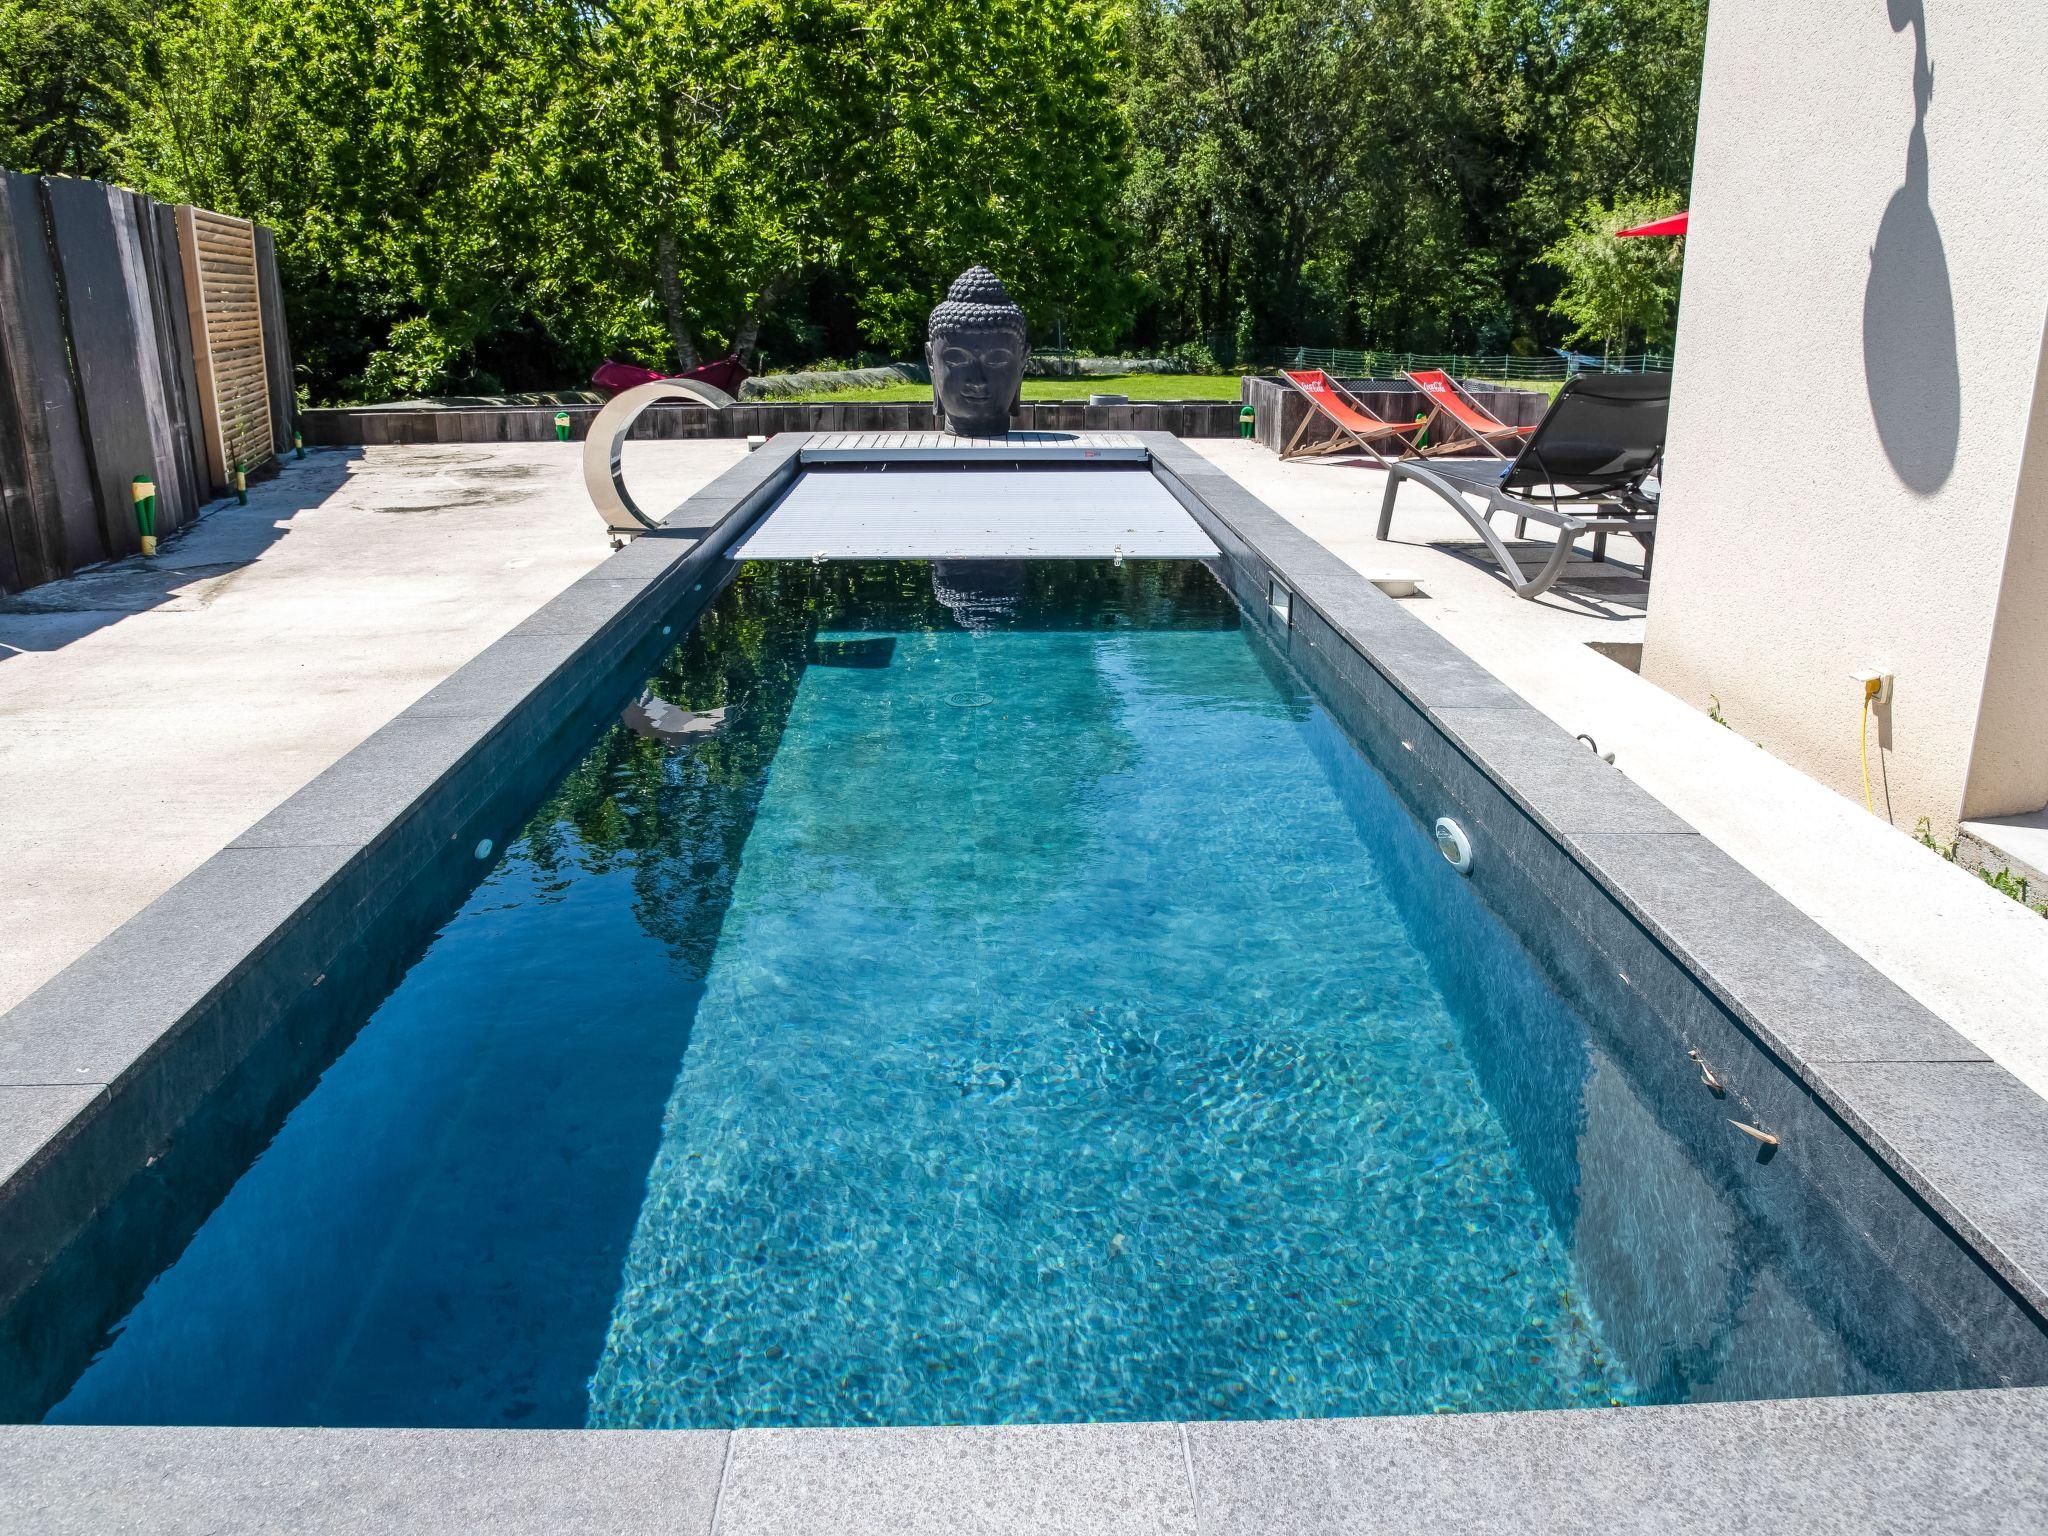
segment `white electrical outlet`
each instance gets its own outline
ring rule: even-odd
[[[1877,706],[1887,706],[1892,700],[1894,676],[1890,671],[1874,668],[1856,671],[1852,676],[1863,688],[1865,695]],[[1874,682],[1876,686],[1873,693],[1870,686]]]

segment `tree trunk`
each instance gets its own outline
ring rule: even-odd
[[[667,316],[668,326],[678,365],[678,371],[686,373],[696,368],[700,361],[683,305],[676,244],[672,231],[664,227],[656,233],[657,279]]]
[[[733,332],[732,350],[751,371],[758,362],[757,346],[758,336],[764,319],[791,287],[794,279],[791,274],[777,274],[765,280],[754,302]]]
[[[676,354],[679,374],[696,369],[700,360],[684,309],[677,246],[673,230],[664,216],[656,234],[657,281],[666,312],[671,339]],[[678,164],[669,123],[664,119],[659,126],[659,155],[663,181],[663,194],[658,207],[665,207],[678,184]]]

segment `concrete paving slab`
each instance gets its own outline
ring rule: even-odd
[[[1824,1528],[1874,1533],[2039,1531],[2048,1519],[2048,1390],[1785,1401],[1772,1403],[1370,1420],[1190,1425],[1188,1431],[1203,1536],[1403,1536],[1432,1530],[1467,1536],[1524,1536],[1528,1531],[1645,1532],[1814,1530],[1817,1512],[1827,1511]]]
[[[301,795],[297,795],[235,838],[232,848],[365,847],[398,816],[422,798],[442,776],[481,745],[497,720],[480,712],[437,712],[423,717],[407,716],[383,726],[335,765],[321,772]]]
[[[2022,815],[1966,820],[1959,827],[1959,852],[1974,853],[1973,864],[1995,874],[2004,868],[2029,881],[2035,888],[2029,899],[2048,900],[2048,808]]]
[[[531,443],[317,450],[251,490],[247,507],[220,503],[152,563],[132,559],[0,604],[0,869],[0,1012],[14,1005],[460,666],[605,559],[610,545],[580,483],[580,444]],[[631,443],[627,470],[646,506],[673,506],[747,455],[743,441]]]
[[[724,1432],[59,1428],[0,1426],[0,1465],[6,1468],[0,1528],[49,1536],[141,1530],[166,1535],[290,1532],[312,1536],[383,1536],[396,1531],[428,1536],[564,1536],[568,1533],[660,1533],[664,1536],[708,1536],[728,1439]]]
[[[1192,1536],[1197,1529],[1181,1430],[1172,1424],[1076,1424],[1067,1425],[859,1430],[744,1430],[735,1432],[716,1523],[717,1536],[1123,1536]]]

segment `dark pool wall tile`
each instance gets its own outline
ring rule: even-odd
[[[1859,1130],[1887,1145],[1921,1172],[1930,1201],[1949,1218],[1994,1245],[2010,1279],[2032,1293],[2048,1289],[2048,1104],[1993,1063],[1871,1063],[1843,1063],[1828,1071],[1835,1100]]]
[[[1920,1380],[1941,1379],[1950,1352],[1982,1362],[2001,1361],[2022,1380],[2044,1380],[2043,1337],[1975,1261],[1928,1223],[1922,1210],[1672,957],[1486,774],[1370,670],[1330,664],[1333,638],[1312,617],[1303,628],[1324,643],[1291,652],[1317,692],[1426,825],[1434,812],[1463,821],[1477,851],[1471,881],[1488,907],[1507,916],[1533,958],[1582,1013],[1667,1133],[1703,1168],[1719,1168],[1725,1195],[1764,1231],[1777,1233],[1780,1262],[1800,1271],[1806,1254],[1836,1254],[1831,1272],[1793,1275],[1830,1323],[1864,1344],[1864,1355],[1928,1356]],[[1757,1145],[1727,1122],[1738,1117],[1781,1133],[1787,1149],[1767,1167],[1756,1164]],[[1573,790],[1578,778],[1611,771],[1576,746],[1563,763],[1563,788]],[[1642,856],[1665,857],[1704,841],[1683,829],[1637,836],[1661,840]],[[1731,1091],[1719,1100],[1702,1086],[1696,1048]],[[1987,1364],[1951,1385],[1991,1384],[2001,1377]],[[1549,810],[1565,823],[1584,796],[1569,794]],[[1665,826],[1664,813],[1651,803],[1648,824]]]
[[[96,1089],[20,1170],[0,1171],[0,1306],[22,1293],[309,991],[330,966],[431,870],[450,864],[485,869],[470,846],[480,831],[498,841],[514,829],[519,803],[564,768],[584,735],[622,705],[629,688],[673,641],[662,630],[685,628],[722,585],[730,541],[791,479],[801,439],[749,456],[684,505],[672,520],[701,532],[656,534],[615,576],[605,567],[567,592],[535,623],[501,639],[0,1020],[0,1087],[50,1085]]]
[[[1587,1019],[1651,1123],[1713,1177],[1717,1195],[1768,1235],[1775,1251],[1746,1260],[1769,1283],[1790,1285],[1859,1358],[1923,1358],[1921,1379],[1963,1386],[2048,1380],[2048,1338],[2013,1295],[2038,1308],[2042,1296],[1955,1243],[1927,1218],[1932,1206],[1910,1177],[1872,1160],[1817,1089],[1827,1062],[1864,1057],[1981,1061],[1979,1053],[1593,753],[1505,689],[1324,551],[1305,561],[1270,557],[1302,536],[1211,470],[1182,465],[1178,493],[1223,550],[1225,578],[1253,628],[1280,652],[1391,783],[1424,828],[1439,814],[1457,817],[1476,847],[1472,886]],[[1777,1132],[1782,1144],[1771,1156],[1728,1122],[1738,1118]],[[1291,624],[1272,613],[1266,595],[1276,577],[1293,592]],[[1703,1088],[1695,1049],[1729,1088],[1724,1101]],[[1620,1190],[1609,1203],[1656,1206],[1659,1192]],[[1767,1364],[1750,1365],[1746,1393],[1771,1391]],[[1696,1222],[1683,1197],[1665,1219]]]

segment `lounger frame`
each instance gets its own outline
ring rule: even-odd
[[[1390,463],[1375,538],[1388,540],[1397,493],[1404,480],[1428,488],[1454,508],[1486,544],[1518,597],[1532,600],[1549,590],[1560,577],[1581,535],[1592,533],[1594,559],[1604,560],[1608,534],[1620,532],[1634,537],[1644,550],[1643,575],[1649,577],[1654,553],[1656,502],[1639,489],[1579,495],[1565,490],[1550,496],[1524,499],[1483,481],[1451,476],[1413,461]],[[1531,519],[1560,531],[1546,564],[1533,576],[1525,576],[1518,561],[1490,523],[1492,516],[1503,513],[1516,518],[1515,536],[1520,539]],[[1474,495],[1483,499],[1483,505],[1474,506]]]

